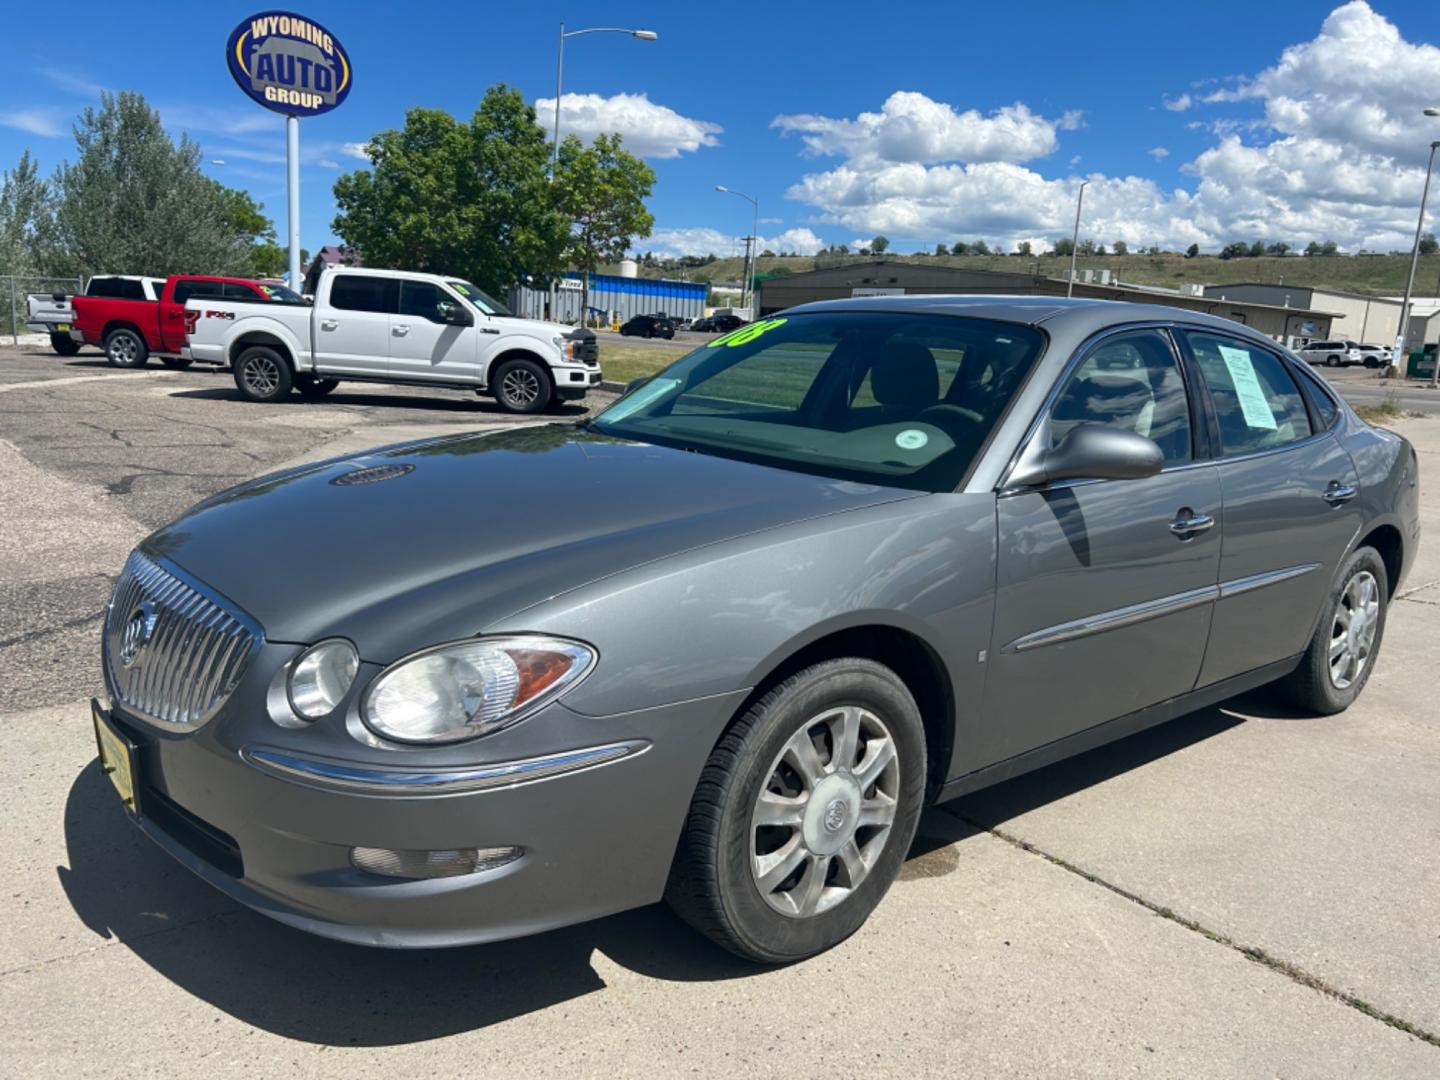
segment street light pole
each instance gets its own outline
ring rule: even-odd
[[[742,306],[746,307],[752,318],[756,315],[753,294],[753,267],[757,265],[755,258],[758,245],[758,201],[751,196],[717,184],[715,188],[717,192],[734,194],[752,203],[753,213],[751,235],[747,243],[746,270],[745,280],[742,284]]]
[[[1440,146],[1440,140],[1430,143],[1430,150],[1416,230],[1412,250],[1412,256],[1405,293],[1403,298],[1392,368],[1399,369],[1406,342],[1412,292],[1417,265],[1431,175],[1436,151]],[[1440,372],[1440,363],[1437,363],[1437,372]],[[1436,383],[1432,375],[1432,387]]]
[[[1073,287],[1076,271],[1076,257],[1078,246],[1078,233],[1081,217],[1081,212],[1083,205],[1083,193],[1089,181],[1081,181],[1077,198],[1077,205],[1074,228],[1072,236],[1072,245],[1070,271],[1067,283],[1067,299],[1073,295]]]
[[[552,139],[552,159],[551,180],[553,184],[558,172],[558,159],[563,78],[563,62],[565,42],[567,38],[596,33],[623,33],[644,41],[658,41],[658,33],[652,30],[611,27],[597,27],[566,32],[563,21],[559,26],[554,123]],[[556,305],[558,297],[556,286],[552,282],[550,318],[556,318]],[[583,303],[580,317],[581,325],[585,325],[585,312]],[[588,287],[585,293],[588,297]]]

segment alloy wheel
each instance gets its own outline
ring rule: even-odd
[[[118,365],[127,366],[134,363],[138,352],[137,340],[129,333],[118,333],[111,337],[107,351],[109,359]]]
[[[256,356],[247,360],[244,366],[242,375],[247,391],[259,398],[267,398],[275,394],[279,387],[280,375],[276,362],[268,356]]]
[[[1347,689],[1362,675],[1371,656],[1380,614],[1379,586],[1376,578],[1368,571],[1363,571],[1351,578],[1337,604],[1333,618],[1328,655],[1328,664],[1332,683],[1338,691]]]
[[[750,816],[750,864],[754,883],[768,906],[784,915],[797,918],[813,917],[839,905],[860,886],[876,863],[890,837],[900,794],[900,770],[895,741],[885,724],[875,713],[857,706],[839,706],[818,715],[801,726],[776,755]]]
[[[534,372],[522,367],[517,367],[507,372],[502,381],[502,391],[506,399],[511,405],[522,408],[531,405],[539,398],[541,391],[539,380]]]

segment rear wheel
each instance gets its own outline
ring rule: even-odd
[[[1340,356],[1336,355],[1331,355],[1326,358],[1326,366],[1333,367],[1338,367],[1342,366],[1342,360]]]
[[[923,802],[926,751],[923,725],[913,697],[895,672],[868,659],[845,658],[819,663],[787,679],[750,708],[726,733],[712,753],[697,787],[666,891],[666,899],[687,922],[728,950],[759,963],[782,963],[806,958],[838,944],[860,927],[894,881],[914,834]]]
[[[524,414],[539,413],[548,407],[554,394],[548,371],[538,362],[524,358],[517,358],[503,362],[494,373],[493,390],[496,400],[505,411]]]
[[[192,358],[187,358],[176,356],[161,357],[162,364],[167,368],[173,370],[184,370],[189,368],[193,362]]]
[[[68,357],[77,355],[80,349],[79,343],[73,340],[68,334],[51,333],[50,340],[54,351],[59,355]]]
[[[1359,548],[1347,561],[1328,595],[1325,610],[1298,669],[1275,685],[1279,694],[1303,710],[1329,715],[1343,711],[1356,700],[1366,684],[1379,653],[1386,621],[1388,592],[1387,570],[1378,552],[1369,546]]]
[[[144,339],[134,330],[122,327],[111,331],[104,339],[104,350],[111,365],[125,368],[142,368],[147,362],[149,351]]]
[[[332,392],[339,384],[339,380],[318,378],[312,375],[297,375],[294,380],[294,388],[304,397],[322,397]]]
[[[264,403],[279,401],[288,395],[292,387],[292,374],[288,363],[284,357],[275,350],[266,346],[254,346],[244,351],[234,363],[234,379],[238,390],[247,400]]]

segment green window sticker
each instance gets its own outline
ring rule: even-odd
[[[786,318],[776,318],[757,322],[740,328],[709,343],[708,348],[716,348],[722,346],[731,347],[749,343],[769,331],[788,322]]]
[[[1219,344],[1218,349],[1231,376],[1242,415],[1248,427],[1255,429],[1277,431],[1277,420],[1257,376],[1248,350]]]
[[[917,429],[906,429],[896,435],[895,442],[898,447],[908,450],[916,450],[924,447],[929,441],[927,434]]]

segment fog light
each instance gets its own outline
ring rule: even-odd
[[[495,869],[518,859],[524,850],[519,847],[496,847],[472,849],[422,850],[398,850],[362,847],[351,849],[351,863],[358,868],[373,873],[394,878],[419,879],[454,877]]]

